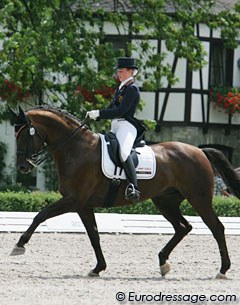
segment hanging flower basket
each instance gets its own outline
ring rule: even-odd
[[[232,87],[212,87],[210,91],[210,101],[214,103],[214,108],[224,109],[226,113],[231,114],[239,114],[240,112],[240,88]]]

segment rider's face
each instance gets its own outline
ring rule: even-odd
[[[117,72],[118,77],[121,82],[122,82],[132,76],[133,72],[132,69],[122,68],[120,69],[118,69]]]

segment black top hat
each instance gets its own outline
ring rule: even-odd
[[[138,69],[138,68],[135,63],[135,59],[134,58],[122,57],[120,58],[118,58],[117,69],[125,68],[134,69]]]

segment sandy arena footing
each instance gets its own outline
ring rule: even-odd
[[[240,236],[226,236],[232,265],[227,274],[227,280],[216,280],[215,277],[220,267],[220,258],[217,244],[211,235],[189,235],[179,244],[170,257],[171,270],[164,279],[161,277],[158,264],[158,253],[171,237],[170,235],[145,234],[100,234],[101,242],[107,265],[106,271],[101,273],[100,278],[90,278],[86,276],[96,263],[95,256],[89,240],[86,234],[42,233],[35,233],[26,248],[26,254],[19,256],[8,256],[20,236],[20,233],[0,233],[1,246],[0,251],[0,276],[1,280],[0,291],[0,305],[104,305],[127,304],[196,304],[197,298],[200,304],[240,304]],[[203,302],[204,295],[206,298]]]

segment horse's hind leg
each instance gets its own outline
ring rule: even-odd
[[[225,278],[225,274],[228,269],[229,269],[231,264],[229,256],[225,238],[224,230],[225,230],[224,226],[218,218],[215,213],[213,209],[211,204],[209,204],[209,206],[204,205],[202,201],[200,206],[198,203],[195,207],[193,202],[192,204],[193,206],[201,217],[206,225],[208,226],[217,242],[219,248],[221,259],[221,264],[220,273],[217,274],[216,278]]]
[[[94,213],[92,209],[83,209],[78,213],[85,227],[92,245],[97,259],[97,264],[95,268],[91,271],[90,270],[89,276],[99,276],[100,272],[106,269],[106,264],[101,248],[100,244],[100,240],[96,222]]]
[[[24,245],[29,242],[30,239],[32,235],[36,229],[41,223],[50,218],[66,213],[70,211],[72,205],[72,201],[70,198],[64,197],[63,197],[52,205],[39,212],[34,218],[32,223],[27,230],[27,231],[22,234],[18,242],[14,248],[13,249],[10,255],[17,255],[24,254],[25,250]]]
[[[172,224],[175,231],[175,234],[159,253],[159,257],[160,269],[162,276],[168,273],[170,269],[170,266],[167,261],[171,252],[182,239],[191,231],[192,227],[188,222],[182,215],[180,211],[179,206],[183,199],[182,195],[177,192],[170,195],[163,196],[152,199],[154,203],[164,217]]]

